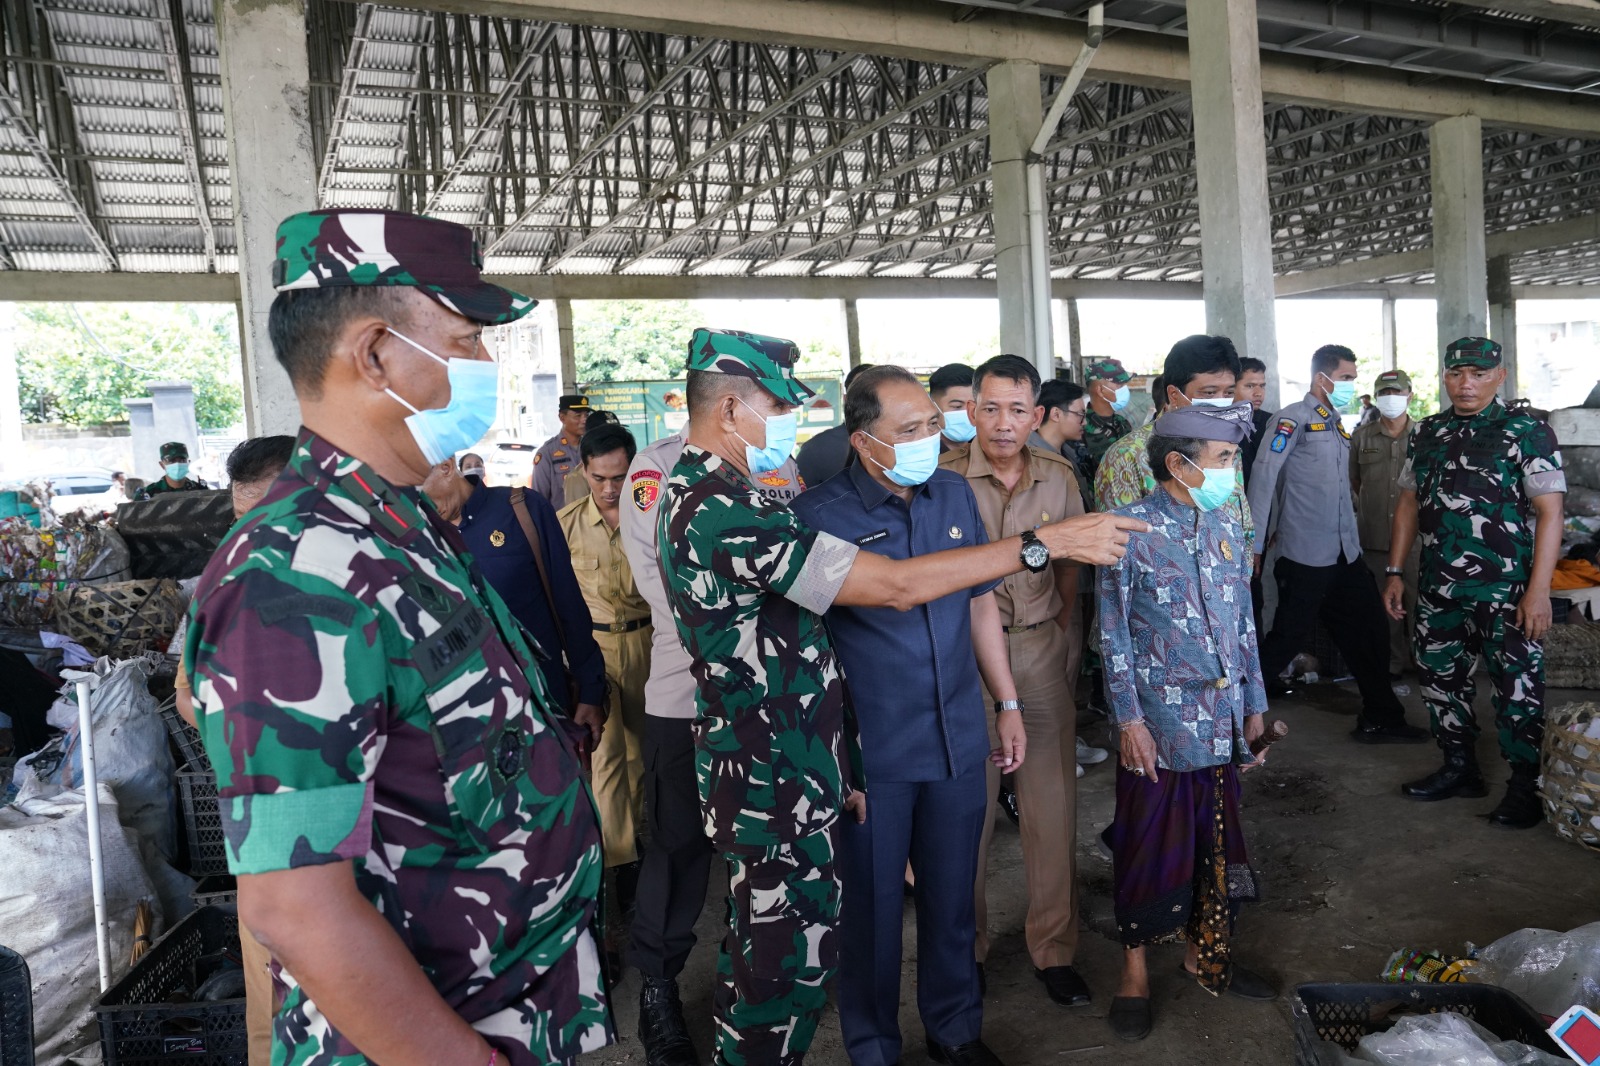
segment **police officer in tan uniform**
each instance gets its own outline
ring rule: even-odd
[[[1355,503],[1357,528],[1364,559],[1381,589],[1386,580],[1392,521],[1401,493],[1399,479],[1415,424],[1406,411],[1412,396],[1412,383],[1405,371],[1396,369],[1379,374],[1374,385],[1378,417],[1363,424],[1352,433],[1349,472]],[[1405,620],[1390,619],[1389,671],[1392,679],[1414,664],[1410,620],[1415,618],[1420,547],[1414,546],[1406,561],[1404,579]]]
[[[1078,567],[1060,563],[1005,578],[995,590],[1028,740],[1028,758],[1015,773],[1028,904],[1025,933],[1031,961],[1051,1000],[1067,1007],[1090,1003],[1089,987],[1072,966],[1078,938],[1079,897],[1075,882],[1077,760],[1074,704],[1068,688],[1066,623],[1077,597]],[[968,478],[991,541],[999,541],[1085,511],[1072,465],[1058,454],[1026,444],[1040,420],[1040,377],[1030,361],[1004,354],[985,362],[974,371],[971,419],[977,430],[974,442],[946,453],[940,465]],[[977,923],[976,953],[981,968],[990,948],[987,924],[986,871],[1000,772],[989,763],[989,804],[979,856],[975,899]]]
[[[579,466],[578,444],[584,432],[591,407],[588,397],[580,394],[564,394],[559,397],[558,415],[562,429],[539,448],[535,455],[531,484],[533,490],[546,498],[556,510],[560,510],[566,502],[563,479]]]

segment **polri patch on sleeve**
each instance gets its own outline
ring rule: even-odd
[[[857,538],[853,542],[858,546],[864,546],[882,539],[886,538],[889,534],[887,529],[882,529]]]
[[[1282,418],[1278,421],[1274,436],[1269,446],[1271,451],[1280,453],[1284,451],[1290,438],[1298,425],[1294,419]]]
[[[642,469],[632,474],[630,480],[630,489],[634,503],[641,512],[646,512],[656,503],[660,496],[661,472],[653,469]]]

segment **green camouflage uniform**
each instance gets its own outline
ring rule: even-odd
[[[349,861],[358,890],[387,921],[445,1002],[480,1033],[510,1066],[563,1063],[615,1039],[594,931],[602,870],[600,834],[592,798],[582,779],[570,729],[536,668],[537,650],[484,579],[457,532],[410,488],[399,488],[310,430],[302,430],[288,468],[215,553],[196,590],[185,647],[200,728],[216,774],[230,869],[243,876]],[[330,1023],[291,974],[273,964],[277,995],[273,1050],[274,1066],[359,1066],[369,1060]],[[467,232],[464,227],[384,213],[347,214],[344,232],[368,243],[337,246],[358,257],[387,233],[437,245]],[[494,297],[465,285],[443,294],[453,303],[477,301],[482,315]],[[341,229],[335,218],[320,233]]]
[[[1097,466],[1109,447],[1119,439],[1128,435],[1133,430],[1130,423],[1122,414],[1113,412],[1109,417],[1102,417],[1086,402],[1083,442],[1092,468]],[[1120,386],[1131,382],[1131,375],[1118,360],[1106,358],[1090,362],[1085,371],[1085,381],[1091,388],[1096,381],[1107,381]]]
[[[1531,497],[1566,490],[1560,453],[1549,425],[1526,412],[1510,412],[1496,400],[1474,416],[1459,417],[1448,410],[1422,420],[1412,436],[1399,486],[1416,492],[1422,545],[1414,641],[1424,696],[1440,746],[1471,745],[1479,731],[1472,705],[1477,691],[1472,674],[1482,653],[1495,691],[1496,722],[1502,751],[1511,764],[1537,764],[1543,733],[1544,680],[1541,644],[1527,639],[1514,618],[1530,577],[1534,542]]]
[[[847,772],[859,775],[859,753],[848,728],[840,667],[821,617],[847,576],[858,549],[835,537],[809,529],[787,508],[764,498],[744,475],[710,452],[687,444],[669,477],[656,531],[668,599],[696,681],[697,773],[707,834],[723,854],[729,869],[728,931],[719,951],[719,987],[715,995],[716,1061],[723,1066],[773,1066],[800,1062],[814,1036],[837,960],[835,933],[840,898],[830,830],[843,804]],[[729,343],[727,335],[701,330],[691,351],[689,368],[749,374],[720,362],[709,348]],[[744,343],[769,345],[769,339],[743,335]],[[742,360],[757,360],[762,353],[744,352]]]

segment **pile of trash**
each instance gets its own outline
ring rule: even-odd
[[[1390,1030],[1363,1036],[1354,1052],[1346,1052],[1336,1044],[1323,1042],[1321,1061],[1326,1066],[1499,1066],[1572,1066],[1569,1060],[1515,1041],[1505,1041],[1459,1013],[1442,1012],[1401,1018]]]

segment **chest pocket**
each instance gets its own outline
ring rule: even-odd
[[[528,681],[510,651],[496,633],[493,621],[471,600],[415,572],[402,583],[437,628],[414,643],[415,668],[426,685],[425,698],[445,799],[457,838],[470,850],[491,851],[512,833],[525,829],[533,817],[521,802],[521,788],[528,775],[532,740],[545,727],[528,712]]]
[[[1387,449],[1376,447],[1364,447],[1359,450],[1357,461],[1359,465],[1363,467],[1383,462],[1388,456]]]
[[[585,571],[597,571],[600,567],[600,560],[597,558],[578,556],[574,555],[571,560],[574,571],[580,572]]]
[[[1477,501],[1486,502],[1498,499],[1502,493],[1502,487],[1512,481],[1508,477],[1509,449],[1502,439],[1481,442],[1475,441],[1461,449],[1454,464],[1453,485],[1456,493]]]

